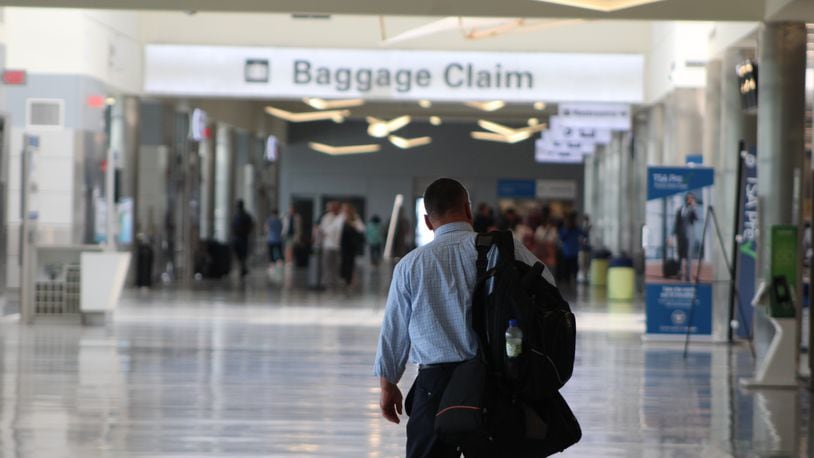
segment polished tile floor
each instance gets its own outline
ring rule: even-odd
[[[402,457],[405,426],[387,423],[379,417],[377,381],[371,373],[387,278],[375,273],[364,276],[362,292],[309,292],[298,277],[282,275],[270,284],[261,274],[242,287],[228,282],[201,284],[190,290],[127,291],[113,322],[105,327],[78,327],[55,324],[20,325],[12,316],[0,320],[0,458],[114,457]],[[680,345],[642,343],[642,304],[609,304],[599,292],[578,290],[574,302],[580,328],[577,368],[564,393],[583,426],[584,440],[562,455],[572,457],[696,457],[809,456],[810,396],[806,390],[750,392],[739,389],[738,379],[754,370],[746,347],[696,344],[685,361]],[[401,385],[406,391],[416,371],[410,369]]]

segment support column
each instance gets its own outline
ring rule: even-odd
[[[704,165],[715,167],[717,168],[719,155],[719,143],[721,120],[721,97],[722,63],[719,59],[707,62],[706,71],[705,110],[703,136],[703,158]]]
[[[805,148],[804,136],[805,120],[805,80],[807,41],[806,25],[802,22],[779,22],[762,24],[759,34],[758,123],[758,171],[760,238],[759,251],[759,281],[769,276],[771,255],[770,242],[771,226],[783,224],[797,224],[799,220],[799,195],[795,195],[795,191],[800,189],[799,182],[801,178]]]

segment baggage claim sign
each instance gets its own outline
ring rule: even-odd
[[[460,101],[498,99],[517,102],[547,101],[581,101],[637,103],[643,100],[643,59],[641,55],[621,54],[474,53],[470,52],[264,48],[172,45],[148,45],[145,50],[145,92],[149,94],[234,97],[247,98],[286,98],[317,97],[332,98],[361,97],[366,99]]]

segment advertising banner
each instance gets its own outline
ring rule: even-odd
[[[713,268],[711,260],[714,235],[708,235],[704,241],[703,231],[708,208],[713,194],[714,172],[712,168],[696,167],[649,167],[648,172],[645,245],[645,274],[646,326],[648,337],[678,337],[686,334],[688,327],[693,335],[712,336],[712,294]]]
[[[736,332],[739,337],[745,338],[749,336],[753,327],[754,309],[752,302],[755,292],[757,252],[758,214],[758,191],[756,149],[752,148],[749,152],[745,151],[741,153],[743,162],[740,195],[741,206],[739,215],[738,238],[738,251],[736,255],[736,281],[737,289],[736,304],[735,317],[740,324]]]

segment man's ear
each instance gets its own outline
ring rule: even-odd
[[[465,214],[469,222],[471,223],[473,222],[473,218],[472,209],[470,204],[466,204],[468,205],[465,205]]]
[[[432,223],[431,222],[429,215],[424,215],[424,220],[425,224],[429,230],[434,231],[434,228]]]

